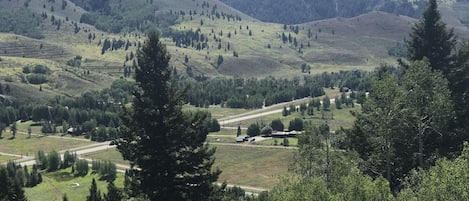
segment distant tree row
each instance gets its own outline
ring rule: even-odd
[[[323,88],[333,88],[337,86],[351,88],[357,91],[366,91],[369,89],[371,73],[360,71],[341,71],[338,73],[324,73],[319,75],[309,76],[311,75],[304,76],[302,80],[298,77],[291,80],[274,78],[270,77],[262,79],[248,78],[250,79],[239,78],[225,79],[227,78],[210,79],[199,82],[190,82],[191,88],[187,99],[190,104],[200,107],[207,107],[210,105],[221,105],[233,108],[257,108],[274,104],[311,96],[312,97],[324,95]]]

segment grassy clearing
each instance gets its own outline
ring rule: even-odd
[[[50,173],[44,172],[43,175],[43,182],[37,186],[33,188],[25,188],[25,193],[29,200],[62,200],[63,194],[67,194],[68,200],[86,200],[86,197],[89,193],[89,189],[91,185],[92,178],[96,178],[98,189],[103,193],[107,193],[107,183],[104,181],[98,181],[99,175],[89,173],[86,177],[75,177],[70,174],[72,168],[68,168],[57,172]],[[123,174],[117,174],[117,178],[114,184],[119,187],[123,187]],[[77,182],[80,186],[75,186]]]
[[[95,143],[96,142],[67,139],[67,138],[40,136],[32,136],[29,139],[27,135],[17,135],[15,139],[10,139],[10,135],[3,135],[4,139],[0,139],[0,152],[29,156],[33,156],[37,151],[42,150],[48,152],[54,150],[65,150]]]
[[[108,160],[114,163],[124,165],[128,164],[128,161],[124,160],[120,152],[116,151],[118,150],[114,148],[110,149],[107,149],[103,151],[96,152],[84,155],[83,156],[83,157],[88,158],[102,160]]]
[[[291,164],[295,150],[248,147],[215,145],[218,148],[215,154],[216,160],[214,166],[219,168],[223,171],[219,178],[220,182],[226,181],[231,184],[242,185],[266,188],[270,188],[274,186],[278,183],[278,176],[285,174],[288,170],[289,163]],[[127,163],[122,158],[119,152],[114,149],[108,149],[110,150],[90,154],[85,157],[102,160],[110,160],[116,163],[123,164]]]
[[[216,160],[214,166],[219,168],[223,171],[219,178],[219,181],[226,181],[231,184],[243,185],[250,186],[267,188],[271,188],[278,183],[278,177],[286,173],[287,173],[289,164],[293,163],[293,155],[296,151],[294,150],[262,148],[235,146],[227,146],[217,145],[217,150],[215,154]]]
[[[17,157],[11,156],[1,155],[0,153],[0,164],[6,162],[11,161],[17,159]]]
[[[218,119],[230,116],[237,115],[248,112],[250,111],[246,109],[226,108],[218,107],[203,108],[200,108],[189,105],[185,105],[183,108],[184,110],[189,111],[196,111],[200,110],[201,111],[207,111],[211,113],[212,117]]]
[[[255,143],[261,145],[278,146],[283,146],[283,143],[284,139],[282,138],[274,138],[263,141]],[[288,139],[289,146],[297,146],[298,144],[298,138],[294,138],[290,137],[286,139]]]

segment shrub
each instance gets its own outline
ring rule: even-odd
[[[258,136],[260,133],[260,126],[257,124],[252,124],[248,127],[247,134],[247,135],[251,137]]]
[[[47,76],[46,76],[42,74],[32,74],[27,76],[28,82],[32,84],[43,84],[48,82],[48,80]]]
[[[50,74],[51,72],[51,71],[47,66],[43,65],[35,65],[33,69],[32,68],[32,73],[39,74]]]

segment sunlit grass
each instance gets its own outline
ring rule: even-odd
[[[95,178],[97,182],[98,189],[103,193],[107,193],[107,182],[103,181],[99,181],[99,175],[95,174],[91,174],[91,170],[87,176],[83,177],[76,177],[70,174],[72,168],[68,168],[63,170],[56,172],[49,173],[45,172],[42,175],[44,181],[40,184],[35,187],[31,188],[24,188],[25,194],[29,200],[62,200],[63,194],[66,194],[69,200],[86,200],[86,198],[89,194],[89,189],[91,185],[92,179]],[[117,177],[114,183],[118,187],[123,188],[123,175],[118,172]],[[75,185],[79,183],[79,186]]]

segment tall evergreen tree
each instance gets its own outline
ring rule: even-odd
[[[104,201],[121,201],[123,199],[123,195],[122,191],[115,186],[113,182],[109,182],[107,186],[107,194],[104,195]]]
[[[132,108],[124,108],[124,112],[121,116],[122,124],[120,131],[122,137],[118,142],[118,149],[126,160],[130,161],[131,165],[139,167],[135,175],[140,182],[140,189],[152,200],[208,200],[213,183],[218,179],[219,171],[212,172],[211,167],[214,161],[213,155],[215,150],[204,143],[208,134],[208,130],[206,122],[207,114],[200,112],[193,114],[183,114],[182,109],[185,91],[179,89],[177,84],[171,81],[171,69],[169,65],[170,58],[165,45],[161,42],[159,33],[151,30],[144,45],[138,53],[138,65],[135,70],[136,89],[133,93],[134,97]]]
[[[459,138],[455,141],[461,142],[469,140],[469,132],[467,132],[469,129],[469,115],[467,115],[469,112],[469,88],[466,86],[469,86],[469,43],[465,42],[467,43],[462,43],[456,55],[456,62],[453,69],[448,77],[449,85],[451,92],[452,99],[454,103],[454,108],[456,115],[456,121],[454,121],[454,125],[457,135],[454,135],[454,137]],[[455,147],[458,151],[462,149],[462,146],[457,146]],[[462,145],[460,142],[458,145]]]
[[[11,201],[25,201],[27,200],[24,194],[24,190],[22,188],[22,184],[21,184],[16,180],[15,175],[4,166],[0,164],[0,200]]]
[[[407,47],[408,53],[407,60],[414,61],[421,60],[424,58],[428,59],[431,67],[442,71],[445,76],[449,75],[454,59],[454,55],[456,40],[452,29],[448,30],[445,23],[442,21],[440,12],[438,10],[437,0],[429,0],[428,6],[423,13],[421,20],[415,24],[410,34],[410,38],[407,42]]]
[[[96,180],[93,177],[92,184],[89,190],[90,192],[91,193],[87,196],[86,201],[102,201],[101,193],[100,192],[97,188]]]

